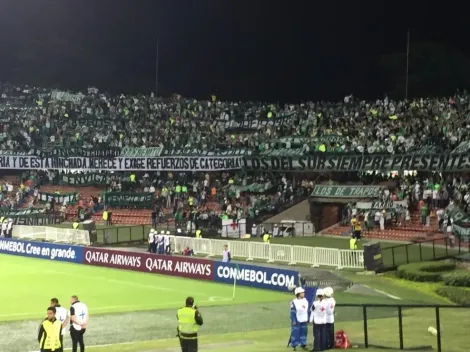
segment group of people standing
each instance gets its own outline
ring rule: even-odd
[[[316,290],[315,298],[311,306],[305,295],[305,290],[301,287],[297,287],[294,292],[296,297],[291,303],[290,313],[291,327],[291,333],[288,345],[290,345],[295,351],[299,348],[307,350],[308,323],[313,323],[313,332],[314,338],[313,351],[323,351],[335,348],[334,314],[336,302],[333,296],[334,290],[330,287]]]
[[[59,301],[56,297],[51,299],[49,308],[47,310],[47,317],[41,322],[38,333],[38,340],[40,347],[40,352],[64,352],[64,347],[63,338],[67,330],[67,325],[70,324],[70,334],[72,342],[72,352],[78,352],[78,347],[80,347],[80,352],[85,352],[84,335],[87,328],[89,315],[87,306],[74,295],[70,301],[71,304],[69,312],[59,304]]]
[[[148,238],[149,243],[148,252],[156,254],[171,254],[170,231],[166,231],[166,233],[162,230],[159,235],[154,229],[151,229]]]

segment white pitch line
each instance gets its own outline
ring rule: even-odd
[[[172,302],[167,302],[154,305],[150,306],[128,305],[121,305],[101,307],[90,307],[92,312],[97,312],[110,310],[117,309],[126,309],[131,308],[139,310],[139,309],[143,309],[146,311],[151,311],[155,308],[164,308],[170,306],[172,306],[183,303],[180,301],[174,301]],[[196,304],[203,303],[207,303],[222,302],[231,301],[231,298],[225,297],[212,296],[206,300],[200,301],[196,301]],[[43,313],[20,313],[6,314],[0,315],[0,317],[8,317],[31,316],[41,316]],[[122,313],[128,313],[130,312],[122,311]]]
[[[376,292],[386,296],[392,299],[397,300],[401,300],[401,298],[397,296],[392,295],[388,293],[387,292],[372,288],[370,286],[364,285],[363,286],[373,290]]]
[[[111,283],[115,283],[133,286],[136,287],[141,287],[159,291],[175,292],[179,293],[183,291],[166,287],[162,287],[154,285],[137,283],[131,281],[127,281],[115,279],[111,279],[101,276],[89,276],[73,274],[71,273],[52,270],[45,271],[54,274],[65,275],[67,276],[78,277],[89,280],[95,280],[106,281]],[[206,293],[200,292],[196,292],[192,291],[192,294],[200,295],[204,295]]]
[[[124,343],[109,344],[93,345],[89,346],[88,344],[86,347],[86,349],[95,348],[107,347],[121,345],[127,345],[135,343],[136,342],[122,342]],[[67,350],[72,350],[72,348],[65,348],[64,351]],[[31,352],[41,352],[39,351],[28,351]]]

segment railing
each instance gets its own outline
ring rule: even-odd
[[[237,241],[210,239],[202,238],[200,239],[187,237],[171,236],[174,252],[181,252],[186,248],[190,248],[198,255],[204,255],[208,257],[220,256],[224,250],[224,246],[227,245],[233,257],[250,261],[265,261],[268,263],[283,263],[291,265],[298,264],[309,265],[313,267],[324,266],[328,266],[340,269],[347,268],[360,269],[364,269],[363,250],[345,250],[330,248],[270,244],[259,242],[237,240]]]
[[[90,245],[89,231],[63,228],[40,226],[36,226],[14,225],[12,235],[15,238],[27,240],[44,241],[62,243],[85,245]]]
[[[142,242],[147,241],[148,235],[151,228],[150,225],[137,225],[133,226],[124,226],[114,227],[116,226],[96,228],[97,236],[97,240],[96,244],[120,244],[136,242]],[[171,231],[174,232],[174,226]],[[161,229],[158,227],[156,228],[159,230]]]
[[[411,243],[401,244],[394,246],[382,248],[382,255],[384,262],[385,270],[392,270],[401,265],[415,262],[439,260],[470,252],[470,243],[461,242],[457,238],[455,245],[451,245],[448,238],[441,238]]]
[[[468,334],[466,328],[470,322],[470,306],[434,305],[396,305],[374,304],[336,304],[336,315],[335,327],[345,330],[354,344],[361,342],[360,347],[369,348],[374,348],[408,350],[435,350],[439,352],[446,351],[461,351],[468,350]],[[445,332],[442,327],[445,326]]]

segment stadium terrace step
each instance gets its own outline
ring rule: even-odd
[[[407,240],[428,239],[442,237],[442,234],[437,232],[438,231],[437,227],[424,227],[414,228],[408,227],[406,228],[402,226],[400,227],[387,227],[382,231],[376,227],[370,231],[363,231],[363,238],[371,238],[389,240]],[[320,232],[320,234],[329,235],[350,236],[351,232],[349,226],[336,225]]]

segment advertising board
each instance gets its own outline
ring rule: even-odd
[[[29,257],[68,262],[78,263],[82,263],[84,258],[84,248],[78,246],[66,245],[51,243],[26,241],[6,238],[2,238],[0,241],[0,253]]]
[[[269,267],[229,263],[215,262],[214,267],[214,281],[224,283],[233,284],[236,277],[236,284],[239,285],[267,289],[281,291],[289,291],[289,288],[298,284],[299,273],[296,271]]]
[[[158,256],[153,254],[122,251],[93,248],[86,248],[84,252],[83,263],[89,265],[106,267],[158,274],[164,274],[174,276],[205,280],[213,280],[213,274],[214,262],[209,260],[189,257]]]

